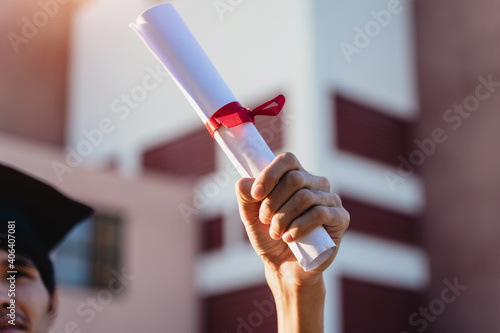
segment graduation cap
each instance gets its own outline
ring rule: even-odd
[[[10,167],[0,164],[0,249],[8,250],[8,242],[7,238],[9,221],[15,221],[15,240],[14,247],[16,255],[24,255],[33,261],[40,274],[45,285],[51,294],[55,286],[53,268],[48,253],[59,244],[72,227],[93,213],[91,208],[67,197],[52,187],[37,179]]]

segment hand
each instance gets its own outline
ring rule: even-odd
[[[236,188],[241,218],[244,224],[251,243],[257,253],[264,261],[266,268],[266,276],[271,286],[269,271],[280,279],[286,279],[290,283],[297,285],[308,283],[320,275],[333,261],[339,248],[342,237],[349,224],[349,214],[342,206],[341,201],[338,195],[330,192],[330,184],[326,178],[312,175],[305,171],[295,156],[290,153],[285,153],[278,156],[256,179],[244,178],[238,181]],[[286,243],[298,240],[304,235],[322,224],[337,246],[336,250],[326,262],[311,271],[305,272],[299,265],[297,260]]]

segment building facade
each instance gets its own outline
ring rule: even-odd
[[[62,310],[54,332],[64,332],[69,322],[76,322],[81,329],[96,332],[148,330],[162,332],[275,332],[276,322],[272,298],[266,285],[262,263],[251,248],[238,215],[233,183],[239,178],[166,72],[128,26],[142,11],[161,2],[144,0],[126,4],[116,0],[80,1],[71,14],[71,38],[62,39],[67,49],[67,88],[63,102],[64,126],[58,125],[63,139],[45,140],[52,148],[33,142],[36,138],[18,130],[11,131],[24,139],[6,137],[1,152],[2,158],[41,175],[102,209],[102,215],[124,221],[120,259],[136,278],[125,291],[92,317],[87,297],[108,301],[106,288],[61,286]],[[173,3],[242,105],[253,108],[281,93],[288,99],[280,117],[257,119],[257,126],[275,154],[291,150],[311,173],[327,176],[351,215],[351,224],[335,262],[324,274],[327,289],[325,332],[412,332],[424,326],[419,309],[430,282],[429,259],[423,246],[424,181],[419,169],[426,141],[417,135],[419,117],[414,36],[414,10],[412,2],[386,1],[273,1],[186,1]],[[15,152],[29,151],[30,160]]]
[[[413,8],[409,4],[382,1],[355,3],[321,1],[310,3],[293,1],[263,2],[185,1],[174,4],[243,106],[254,107],[282,92],[287,98],[285,109],[277,119],[259,119],[257,125],[275,153],[292,150],[312,173],[326,175],[351,213],[352,222],[337,260],[326,273],[327,297],[326,332],[365,332],[368,327],[380,327],[380,331],[412,329],[408,318],[419,308],[421,294],[427,287],[429,275],[426,255],[421,246],[420,218],[423,207],[423,187],[421,177],[409,167],[419,157],[412,153],[415,123],[418,116],[413,37]],[[116,159],[123,172],[134,174],[149,172],[196,179],[192,201],[182,206],[182,215],[198,228],[195,283],[200,305],[197,315],[199,332],[272,332],[276,323],[270,305],[272,299],[266,286],[262,265],[249,244],[238,216],[233,184],[238,177],[177,88],[140,41],[126,26],[143,10],[155,3],[134,4],[117,15],[112,1],[99,1],[83,6],[76,25],[72,68],[73,78],[70,145],[78,145],[82,131],[94,128],[102,117],[114,117],[117,127],[107,143],[95,148],[95,161]]]

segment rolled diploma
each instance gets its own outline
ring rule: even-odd
[[[186,97],[201,119],[205,124],[214,113],[226,104],[237,101],[221,77],[172,4],[161,4],[147,10],[138,17],[135,24],[130,25],[145,42],[152,52],[165,67]],[[222,126],[215,132],[214,137],[218,143],[242,177],[256,177],[275,157],[256,128],[252,123],[246,123],[230,128]],[[316,267],[326,261],[335,250],[336,245],[323,227],[319,226],[296,242],[288,244],[301,266],[307,271]]]

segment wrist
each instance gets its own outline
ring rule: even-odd
[[[299,272],[299,274],[291,274],[286,269],[265,265],[266,269],[266,278],[274,297],[276,305],[279,333],[296,333],[323,332],[323,319],[325,296],[326,293],[322,273]]]
[[[274,289],[279,292],[279,289],[283,289],[289,292],[299,293],[312,288],[324,287],[322,271],[305,271],[301,268],[297,269],[296,265],[291,265],[286,263],[278,266],[272,264],[264,261],[265,272],[266,280],[272,291]]]

